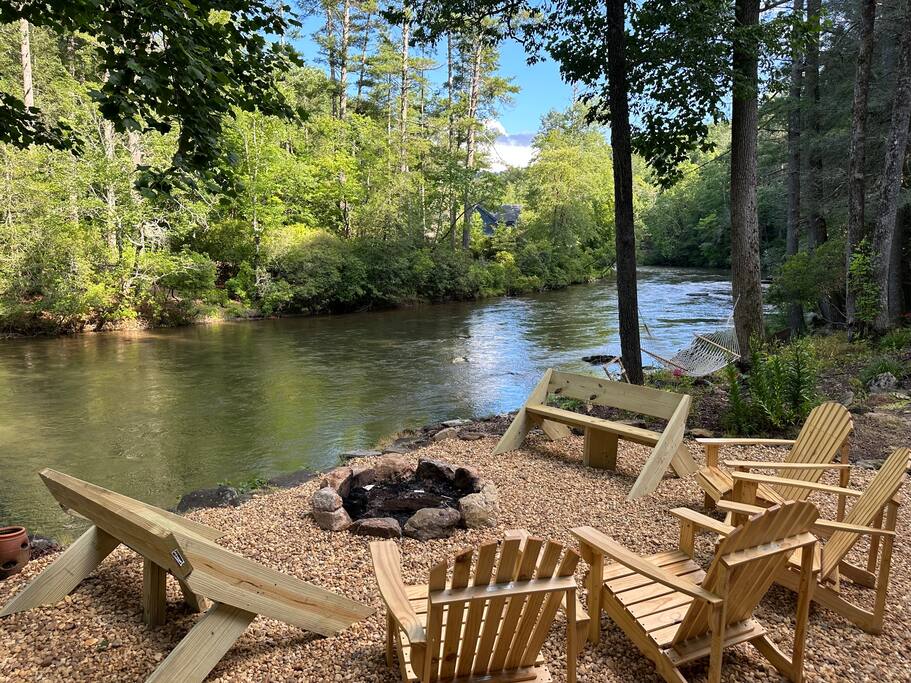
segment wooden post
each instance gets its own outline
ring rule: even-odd
[[[879,570],[876,581],[876,594],[874,603],[872,627],[869,632],[876,634],[881,633],[884,620],[893,546],[894,542],[894,536],[884,536],[881,543],[881,555],[879,565]],[[884,528],[891,531],[895,530],[898,509],[898,505],[893,498],[887,505]]]
[[[845,515],[846,501],[846,496],[841,493],[838,497],[836,521],[843,521]],[[845,468],[839,471],[839,477],[840,481],[839,486],[842,488],[850,488],[850,468]],[[849,447],[847,439],[840,449],[842,464],[850,464],[849,457]]]
[[[801,570],[798,591],[798,599],[794,640],[791,661],[791,680],[798,681],[802,678],[803,662],[805,652],[806,636],[808,624],[809,609],[817,577],[813,569],[813,563],[815,551],[815,543],[803,546],[801,553]]]
[[[680,519],[680,532],[679,549],[692,559],[694,557],[695,541],[696,528],[692,521],[685,519]]]
[[[577,659],[579,648],[576,642],[576,589],[574,588],[566,592],[567,638],[566,648],[567,662],[567,683],[576,683],[576,677]]]
[[[585,559],[590,565],[587,582],[587,589],[588,609],[590,621],[588,638],[591,643],[596,644],[600,641],[601,599],[601,593],[603,589],[603,581],[604,555],[583,546],[583,551],[587,551]]]
[[[143,590],[142,594],[143,612],[143,620],[147,627],[152,628],[162,625],[165,621],[166,605],[166,571],[161,567],[148,559],[143,558]]]
[[[586,428],[584,434],[583,462],[587,466],[600,469],[616,470],[616,463],[618,443],[618,435],[614,433],[596,429]]]
[[[710,606],[709,622],[711,635],[709,670],[708,675],[708,683],[720,683],[722,667],[725,636],[728,578],[728,569],[722,564],[718,564],[719,580],[715,592],[720,594],[723,598],[721,602]]]

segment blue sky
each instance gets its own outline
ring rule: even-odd
[[[493,124],[502,133],[497,142],[495,153],[505,164],[520,165],[527,163],[531,138],[538,129],[542,115],[553,109],[564,109],[572,102],[572,88],[561,80],[558,66],[550,59],[531,66],[527,65],[524,49],[519,43],[508,39],[500,45],[500,75],[511,78],[521,91],[514,96],[513,103],[503,108],[496,119],[500,125]],[[309,64],[317,64],[318,51],[311,35],[322,28],[323,21],[316,16],[304,20],[303,37],[294,43]],[[440,86],[445,75],[441,69],[434,74]]]

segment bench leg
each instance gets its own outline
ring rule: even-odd
[[[583,461],[585,465],[595,468],[615,470],[618,444],[618,435],[601,430],[586,428],[584,435],[584,442]]]
[[[143,576],[143,620],[147,627],[152,628],[162,625],[165,621],[166,603],[166,570],[148,559],[143,558],[144,563]]]

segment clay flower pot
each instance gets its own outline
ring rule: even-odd
[[[30,559],[30,542],[25,528],[17,526],[0,527],[0,581],[22,570]]]

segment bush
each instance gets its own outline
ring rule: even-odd
[[[877,376],[884,373],[890,373],[900,380],[911,374],[911,369],[908,364],[889,356],[880,356],[875,358],[862,369],[859,374],[859,378],[863,387],[865,387]]]
[[[880,306],[879,289],[876,283],[876,276],[872,258],[872,248],[868,240],[864,239],[854,253],[849,267],[848,284],[855,296],[855,320],[868,328],[871,327],[879,311]]]
[[[730,406],[722,421],[729,431],[742,434],[770,430],[779,431],[803,423],[810,411],[821,401],[816,389],[818,378],[818,364],[812,346],[805,340],[798,340],[783,348],[763,347],[758,340],[752,344],[751,368],[746,380],[750,399],[744,398],[736,371],[729,369],[727,373]]]
[[[845,288],[844,267],[844,241],[833,239],[822,244],[813,252],[801,252],[786,258],[769,290],[769,299],[773,304],[784,305],[797,302],[809,307],[815,308],[819,302],[842,294]]]
[[[906,327],[893,330],[882,337],[879,341],[878,345],[881,349],[895,353],[901,352],[911,347],[911,328]]]

